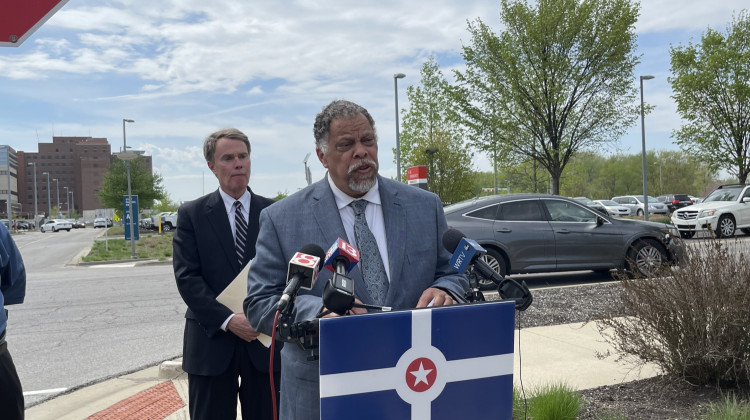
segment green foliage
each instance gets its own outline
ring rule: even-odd
[[[681,148],[715,168],[723,168],[737,177],[741,183],[746,182],[750,167],[750,72],[750,14],[744,11],[729,24],[725,35],[709,28],[703,35],[700,44],[674,47],[670,48],[672,77],[668,79],[671,84],[678,112],[686,122],[673,134]]]
[[[534,390],[528,401],[528,418],[536,420],[576,420],[581,411],[583,406],[583,397],[574,389],[570,386],[565,384],[553,384],[540,387]]]
[[[706,417],[707,420],[750,420],[750,404],[746,401],[738,401],[736,395],[732,394],[725,397],[724,403],[718,404],[710,404],[708,413]]]
[[[167,212],[173,212],[178,210],[179,205],[171,200],[168,193],[165,192],[163,198],[155,200],[155,202],[152,208],[152,212],[156,213]]]
[[[275,197],[273,197],[274,202],[275,201],[279,201],[284,198],[286,198],[289,194],[287,190],[286,190],[283,192],[279,191]]]
[[[469,23],[471,42],[462,49],[467,70],[455,72],[458,85],[453,91],[453,97],[461,111],[462,120],[472,133],[473,142],[482,150],[513,158],[517,164],[524,160],[537,162],[552,178],[553,191],[558,194],[560,177],[571,158],[580,150],[594,150],[618,139],[635,120],[638,111],[634,106],[637,91],[633,84],[633,70],[639,59],[634,55],[636,36],[634,31],[639,7],[628,0],[541,0],[532,6],[522,1],[502,0],[501,26],[507,29],[497,35],[481,20]]]
[[[421,86],[408,86],[407,93],[411,107],[403,113],[403,131],[400,137],[400,151],[402,168],[407,168],[412,166],[425,165],[428,169],[428,189],[437,194],[444,203],[457,202],[475,195],[472,166],[472,154],[463,143],[464,133],[453,116],[448,90],[448,86],[433,57],[430,57],[421,70]]]
[[[622,279],[621,303],[608,308],[597,323],[600,332],[621,356],[634,356],[642,363],[653,363],[663,372],[693,384],[722,385],[738,387],[750,385],[750,265],[741,243],[724,240],[707,239],[692,242],[685,249],[685,255],[680,266],[669,266],[658,276],[652,279]],[[631,316],[622,318],[623,312]]]
[[[132,195],[138,195],[139,208],[152,208],[155,200],[164,200],[169,198],[162,184],[162,178],[158,173],[152,174],[143,167],[141,156],[130,162],[130,169],[131,191]],[[127,178],[125,161],[117,159],[111,164],[108,172],[104,175],[100,189],[98,193],[99,200],[104,208],[122,209],[123,196],[127,194]]]
[[[102,261],[131,260],[132,252],[130,242],[126,241],[122,238],[110,238],[106,239],[100,238],[94,242],[91,250],[88,255],[83,257],[82,261],[87,262]],[[135,242],[136,256],[140,259],[153,259],[164,260],[172,257],[172,233],[160,235],[141,235],[139,240]],[[108,235],[114,235],[119,232],[114,227],[109,230]],[[118,227],[121,235],[123,230],[122,227]]]

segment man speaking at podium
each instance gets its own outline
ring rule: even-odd
[[[373,119],[366,109],[352,102],[337,100],[326,106],[316,117],[313,129],[317,156],[328,172],[325,178],[263,210],[260,217],[260,230],[256,246],[257,253],[248,280],[248,296],[244,305],[248,320],[260,331],[268,334],[272,332],[277,303],[285,287],[288,260],[305,244],[316,244],[326,249],[339,238],[348,238],[348,242],[360,251],[360,263],[348,274],[354,281],[356,298],[363,303],[402,309],[455,304],[469,286],[467,280],[449,265],[451,254],[440,244],[447,227],[440,200],[435,194],[378,176],[378,143]],[[282,349],[281,420],[307,420],[319,418],[319,369],[317,361],[307,361],[309,353],[290,343]],[[292,314],[294,323],[314,319],[322,307],[321,296],[324,286],[331,274],[324,270],[311,290],[300,293],[295,302]]]

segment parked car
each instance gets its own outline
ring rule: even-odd
[[[602,205],[593,200],[592,200],[587,197],[574,197],[573,199],[601,213],[602,214],[607,215],[609,214],[606,208]]]
[[[674,212],[677,209],[688,206],[694,204],[692,199],[686,194],[668,194],[666,195],[661,195],[657,197],[657,200],[661,202],[666,204],[670,213]]]
[[[614,216],[618,216],[622,217],[625,216],[629,216],[631,213],[629,208],[625,206],[622,206],[615,202],[611,200],[593,200],[597,203],[604,207],[609,215]]]
[[[112,227],[113,223],[111,219],[107,218],[95,218],[93,223],[93,227],[96,228],[101,228]]]
[[[629,195],[625,196],[621,196],[613,197],[612,200],[618,203],[618,204],[629,208],[632,215],[642,216],[644,213],[644,202],[643,195]],[[654,214],[668,214],[668,209],[665,204],[660,202],[655,198],[651,196],[648,196],[648,209],[649,215]]]
[[[61,230],[65,230],[69,232],[72,228],[72,224],[68,220],[60,219],[49,219],[43,223],[40,227],[40,231],[44,233],[49,231],[56,232]]]
[[[72,225],[74,229],[85,228],[85,222],[82,220],[73,220],[72,223]]]
[[[161,217],[161,232],[168,232],[176,228],[177,228],[177,212],[173,212]]]
[[[721,185],[707,196],[701,203],[679,209],[672,214],[671,220],[684,238],[692,238],[696,232],[713,230],[717,237],[733,237],[738,227],[744,233],[750,235],[750,184],[732,184],[730,185]]]
[[[33,227],[32,223],[24,220],[16,220],[16,228],[18,229],[29,230],[33,229]]]
[[[482,258],[501,275],[523,273],[587,270],[606,272],[612,269],[632,270],[646,276],[654,275],[661,266],[679,261],[683,253],[682,243],[674,226],[659,223],[617,218],[603,215],[574,200],[559,196],[539,194],[508,194],[510,195],[481,197],[446,206],[444,210],[448,225],[459,230],[485,248],[488,252]],[[485,281],[480,285],[484,288],[493,287],[491,282]]]
[[[697,204],[702,202],[703,200],[703,198],[697,197],[690,195],[689,194],[689,198],[692,200],[693,204]]]

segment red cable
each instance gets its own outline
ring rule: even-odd
[[[277,420],[278,415],[277,406],[276,395],[274,383],[274,365],[275,341],[276,331],[278,319],[280,313],[277,309],[274,319],[271,340],[270,348],[269,365],[269,373],[271,393],[272,400],[273,418],[275,420]]]

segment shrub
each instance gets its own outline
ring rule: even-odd
[[[578,392],[568,385],[564,384],[552,384],[539,387],[533,391],[531,396],[528,401],[528,418],[535,420],[575,420],[580,413],[583,405],[583,398]],[[514,408],[514,418],[523,418],[522,411],[517,414],[522,416],[515,417],[517,412]]]
[[[733,395],[727,396],[722,404],[710,404],[708,414],[706,417],[707,420],[750,420],[750,404],[742,401],[738,401],[736,395],[732,394]]]
[[[654,363],[665,373],[680,377],[692,383],[728,386],[741,386],[750,383],[750,263],[740,241],[712,239],[686,242],[686,257],[680,266],[665,267],[660,276],[650,279],[622,277],[621,308],[610,308],[597,323],[599,330],[621,356],[636,356],[640,363]],[[621,313],[629,313],[630,317],[621,317]]]

